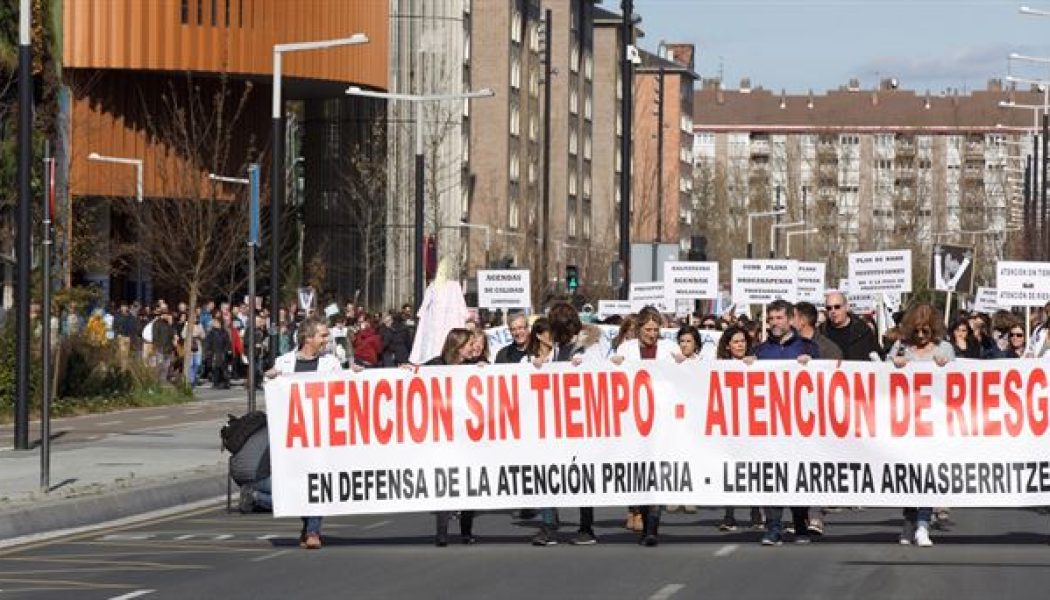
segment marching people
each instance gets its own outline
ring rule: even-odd
[[[212,329],[206,334],[204,342],[204,359],[211,377],[212,387],[216,389],[230,389],[229,366],[229,359],[232,353],[232,346],[228,331],[221,315],[216,315],[211,322]]]
[[[511,343],[506,345],[497,352],[494,360],[495,364],[520,363],[527,353],[527,347],[530,341],[530,334],[527,319],[524,313],[517,312],[510,315],[507,322],[508,328],[511,338]]]
[[[957,358],[978,359],[982,358],[983,354],[983,350],[980,345],[970,326],[971,319],[961,316],[956,318],[951,327],[949,337],[949,341]]]
[[[382,363],[384,367],[394,367],[408,363],[412,342],[412,333],[405,324],[400,314],[392,312],[383,317],[380,328],[383,351]]]
[[[766,310],[768,329],[766,341],[755,348],[755,355],[758,360],[781,360],[794,359],[804,365],[811,359],[821,358],[819,348],[815,342],[801,336],[791,324],[795,314],[794,305],[783,300],[776,300],[768,305]],[[766,532],[760,543],[765,546],[780,546],[783,541],[783,507],[766,507]],[[795,543],[803,544],[811,542],[810,530],[809,507],[791,507]]]
[[[440,354],[426,362],[426,366],[443,365],[458,365],[469,364],[473,357],[475,351],[472,343],[471,332],[464,328],[452,328],[447,335]],[[474,511],[460,511],[459,523],[462,543],[468,545],[477,543],[478,539],[473,534]],[[448,545],[448,526],[452,511],[436,511],[436,521],[435,546],[444,547]]]
[[[298,373],[316,372],[321,373],[334,373],[342,370],[338,360],[330,354],[324,353],[328,345],[329,331],[327,325],[319,319],[311,317],[304,320],[299,329],[298,350],[277,357],[272,369],[265,374],[267,379]],[[310,550],[320,549],[322,545],[321,531],[322,516],[303,516],[300,537],[300,547]]]
[[[1050,301],[1043,308],[1043,320],[1032,330],[1030,340],[1026,350],[1032,357],[1039,358],[1050,356]]]
[[[750,337],[742,327],[735,325],[730,325],[722,334],[719,340],[716,354],[717,360],[731,360],[744,361],[750,363],[755,361]],[[725,514],[718,526],[719,530],[725,532],[736,532],[738,524],[735,518],[735,507],[727,506],[725,510]],[[759,507],[751,507],[751,528],[760,530],[765,528],[765,519]]]
[[[939,312],[933,306],[924,303],[914,306],[905,314],[900,326],[901,337],[891,349],[885,360],[900,368],[912,362],[932,362],[942,367],[955,358],[952,344],[944,339],[943,321]],[[934,509],[927,507],[905,508],[903,514],[905,520],[899,540],[901,546],[914,544],[920,547],[929,547],[933,545],[929,532]]]
[[[879,356],[879,349],[876,335],[868,325],[860,318],[849,311],[849,305],[846,297],[842,292],[834,291],[825,294],[825,307],[827,320],[823,326],[819,328],[819,332],[836,344],[841,350],[843,360],[852,361],[870,361],[872,352]]]
[[[1029,345],[1027,342],[1024,327],[1019,323],[1012,326],[1007,333],[1007,348],[1005,352],[1006,357],[1011,358],[1030,358],[1034,356],[1029,349]]]

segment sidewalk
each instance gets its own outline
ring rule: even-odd
[[[31,451],[11,450],[11,426],[6,426],[0,441],[0,540],[92,524],[224,495],[226,491],[226,471],[229,454],[220,451],[219,430],[226,421],[226,413],[241,414],[245,411],[244,389],[218,391],[200,387],[195,401],[183,405],[132,409],[117,412],[52,420],[51,431],[50,489],[45,492],[40,489],[41,455],[38,444],[40,432],[39,421],[30,424]],[[257,401],[263,405],[261,392]]]

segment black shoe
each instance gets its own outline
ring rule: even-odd
[[[472,545],[477,544],[479,540],[478,540],[477,536],[471,535],[464,535],[461,540],[463,545]]]
[[[590,531],[580,531],[569,541],[573,545],[594,545],[598,541],[595,535]]]
[[[536,516],[538,511],[531,509],[522,509],[518,511],[517,518],[521,520],[528,520],[532,519]]]
[[[644,536],[639,543],[646,547],[654,547],[658,545],[658,537],[654,534],[650,534]]]
[[[240,513],[247,514],[254,512],[254,490],[253,486],[247,484],[240,487],[238,507]]]
[[[555,534],[544,527],[531,540],[532,545],[537,546],[548,546],[557,545],[558,542]]]
[[[435,537],[435,546],[440,547],[446,547],[448,544],[447,535],[438,533]]]

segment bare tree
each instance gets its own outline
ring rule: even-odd
[[[386,218],[387,210],[385,198],[387,174],[386,139],[386,124],[384,118],[380,117],[373,121],[370,134],[355,144],[351,151],[344,153],[339,178],[349,219],[348,224],[357,241],[358,262],[361,268],[364,282],[363,295],[366,305],[372,306],[380,300],[372,287],[373,279],[385,266],[386,230]]]
[[[188,74],[183,85],[172,82],[157,103],[141,97],[148,134],[165,144],[175,158],[170,164],[175,167],[158,169],[164,189],[170,190],[172,197],[147,199],[142,206],[127,212],[136,223],[141,251],[150,257],[153,277],[160,282],[185,291],[188,297],[189,313],[194,314],[202,295],[213,293],[234,266],[245,260],[245,245],[236,240],[246,240],[248,207],[241,189],[237,195],[222,195],[229,189],[218,187],[206,177],[208,173],[243,173],[254,152],[254,140],[243,138],[243,119],[252,89],[251,81],[238,82],[221,75],[217,81],[197,82]],[[188,335],[185,341],[185,355],[190,356],[192,339]],[[192,373],[186,368],[187,382]]]

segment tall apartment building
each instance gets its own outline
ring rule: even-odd
[[[690,44],[661,44],[660,54],[641,51],[642,63],[635,68],[633,116],[633,153],[631,242],[649,242],[678,243],[684,252],[689,250],[694,219],[693,196],[693,97],[695,82],[700,78],[694,71],[694,47]]]
[[[390,59],[389,64],[389,92],[418,95],[461,94],[471,89],[474,74],[472,29],[475,21],[474,10],[494,3],[465,0],[383,0],[389,2]],[[482,99],[474,101],[450,101],[423,104],[425,233],[434,239],[438,258],[448,260],[450,277],[467,278],[467,243],[472,230],[461,225],[471,206],[474,180],[470,173],[472,109],[494,99]],[[412,103],[392,101],[387,103],[387,146],[386,241],[384,267],[384,303],[388,308],[410,301],[413,295],[415,182],[414,162],[416,150],[415,107]]]
[[[1024,232],[1011,232],[1017,222],[1019,176],[1013,175],[1032,145],[1030,112],[1000,108],[998,102],[1014,100],[1019,104],[1042,104],[1038,92],[1005,90],[997,80],[972,93],[921,94],[899,89],[896,80],[884,80],[877,89],[862,89],[856,81],[826,94],[790,95],[752,87],[745,79],[738,90],[723,89],[717,81],[708,82],[695,93],[694,116],[696,170],[695,190],[712,260],[720,260],[725,278],[731,259],[745,256],[749,213],[769,211],[779,204],[788,210],[783,222],[803,222],[820,233],[792,239],[791,258],[828,261],[827,283],[833,285],[847,275],[848,252],[887,249],[912,248],[916,282],[925,281],[930,250],[935,242],[975,245],[978,280],[994,282],[994,260],[1017,250]],[[766,256],[770,247],[769,218],[753,218],[755,257]],[[777,257],[786,254],[783,234],[774,240]]]

